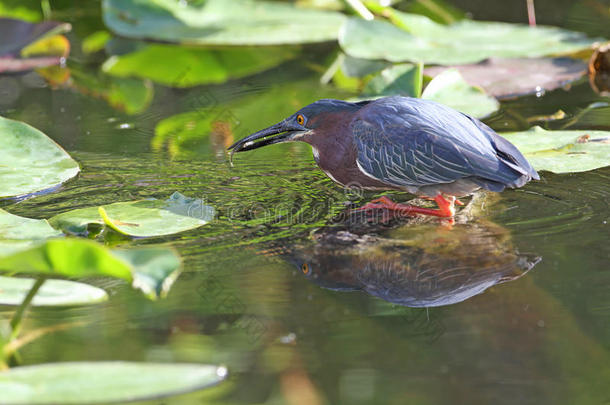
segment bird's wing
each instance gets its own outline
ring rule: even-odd
[[[466,115],[467,118],[472,121],[474,125],[487,135],[500,158],[513,169],[518,172],[524,174],[522,177],[522,184],[518,184],[519,188],[521,186],[531,178],[539,180],[539,176],[537,172],[514,145],[501,136],[497,134],[489,127],[478,120]]]
[[[361,170],[367,175],[383,182],[399,186],[420,186],[451,182],[464,178],[481,178],[504,184],[513,182],[516,174],[500,161],[488,137],[477,128],[468,117],[440,104],[414,99],[392,98],[379,102],[373,103],[361,109],[352,122],[351,127],[357,148],[357,162]]]

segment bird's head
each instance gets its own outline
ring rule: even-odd
[[[276,143],[295,141],[302,141],[315,145],[321,136],[331,135],[333,126],[350,116],[368,102],[352,103],[344,101],[331,99],[324,99],[315,102],[301,109],[292,115],[276,124],[256,132],[240,140],[229,147],[232,153],[251,150]]]

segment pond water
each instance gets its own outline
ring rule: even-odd
[[[597,404],[610,402],[610,268],[609,228],[610,168],[575,174],[557,175],[542,171],[541,181],[494,196],[483,196],[472,202],[473,216],[449,228],[437,221],[389,226],[354,224],[350,229],[331,227],[349,202],[362,204],[376,194],[355,195],[338,187],[316,167],[308,145],[279,145],[237,155],[232,168],[223,149],[235,139],[274,123],[316,98],[351,96],[319,82],[319,69],[331,60],[333,45],[308,46],[296,57],[267,72],[223,84],[180,89],[154,85],[154,100],[143,113],[127,115],[89,92],[45,85],[36,73],[0,77],[0,114],[27,122],[45,132],[81,163],[82,173],[55,192],[22,201],[0,201],[0,206],[18,215],[43,219],[74,208],[152,197],[166,198],[175,191],[203,199],[217,209],[217,219],[207,226],[174,236],[132,241],[116,238],[106,243],[122,246],[161,244],[175,248],[184,261],[184,271],[165,300],[151,302],[122,282],[94,279],[85,280],[108,290],[112,298],[105,304],[85,308],[35,309],[25,327],[84,320],[88,326],[50,334],[21,350],[22,364],[77,360],[184,361],[227,365],[230,375],[227,382],[209,391],[171,398],[162,403],[252,404],[256,403],[329,404],[385,403],[444,404],[448,403]],[[561,109],[571,116],[595,101],[608,101],[594,92],[585,78],[569,88],[501,103],[503,108],[485,121],[498,130],[527,130],[527,117],[551,114]],[[96,6],[78,6],[78,15],[67,9],[55,17],[73,23],[71,68],[94,77],[102,61],[85,58],[79,50],[81,38],[103,26]],[[212,130],[187,139],[163,139],[154,129],[159,120],[187,111],[217,118]],[[586,26],[568,6],[545,15],[558,2],[538,1],[541,21],[599,33],[597,25]],[[610,112],[577,120],[571,128],[609,129]],[[483,10],[475,18],[519,19],[523,10],[500,14]],[[221,122],[239,122],[234,133],[224,130]]]

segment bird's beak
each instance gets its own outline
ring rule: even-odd
[[[296,127],[284,121],[264,129],[256,132],[236,142],[228,148],[231,152],[231,160],[234,153],[251,150],[273,144],[292,141],[309,132],[309,130],[305,130],[301,127]]]

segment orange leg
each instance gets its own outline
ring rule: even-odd
[[[402,216],[410,216],[417,214],[435,216],[445,218],[452,218],[455,214],[455,209],[454,205],[456,201],[455,197],[451,196],[446,198],[439,194],[434,199],[439,208],[435,209],[424,208],[406,204],[395,203],[390,198],[383,196],[377,199],[373,200],[357,210],[365,210],[382,209],[390,211],[395,215]],[[457,203],[461,205],[463,203]]]

